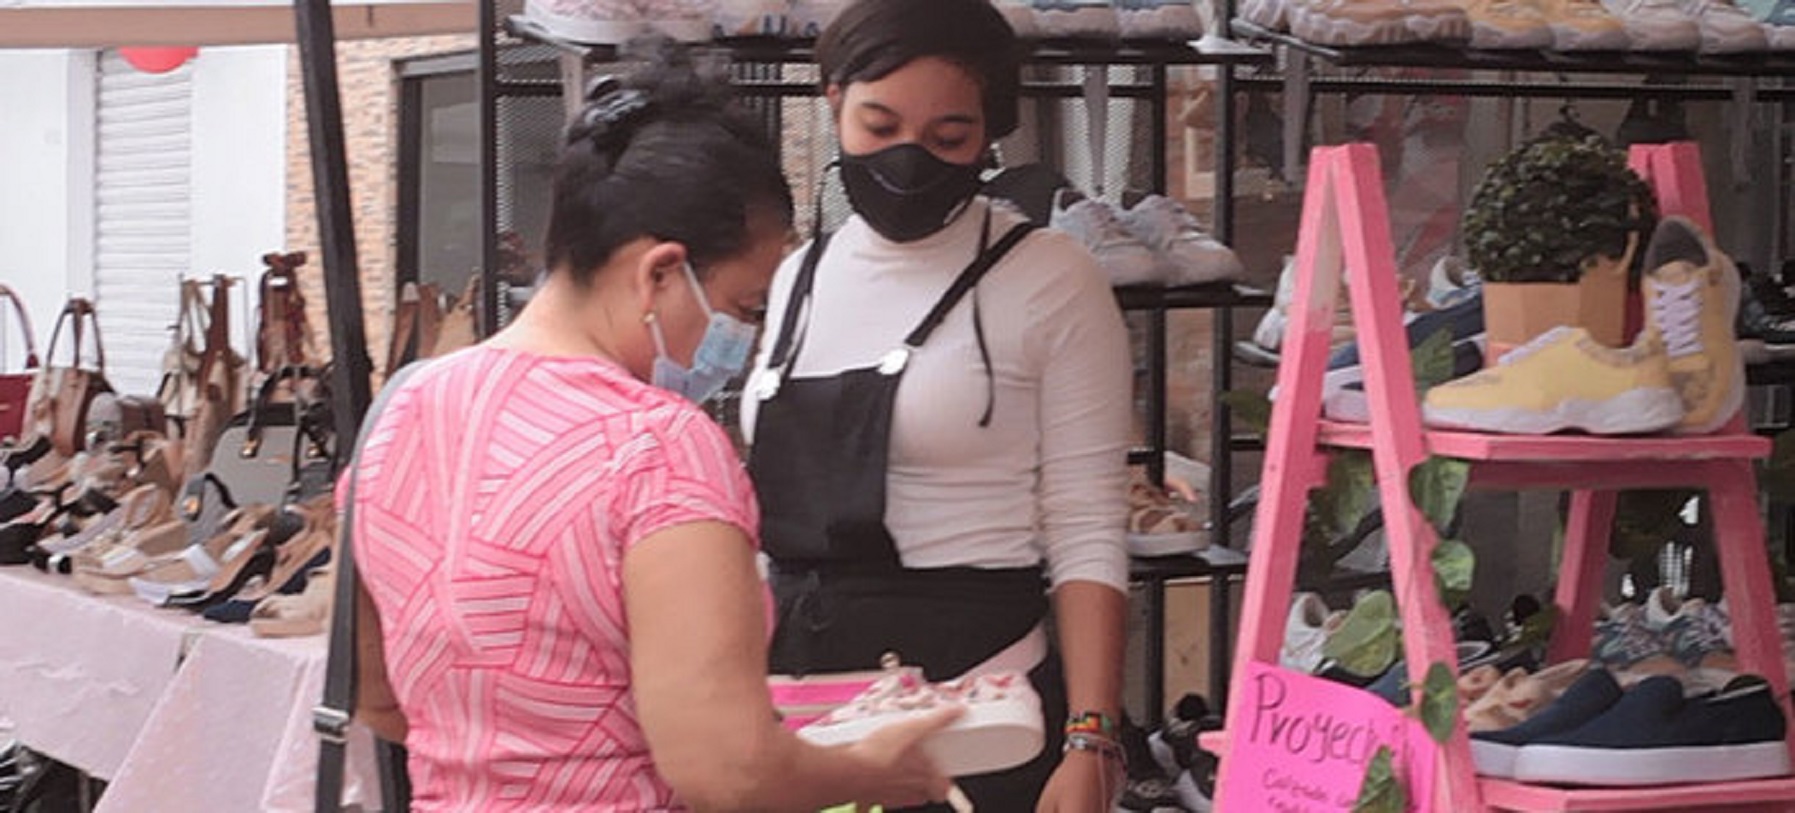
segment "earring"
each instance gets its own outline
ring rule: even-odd
[[[656,320],[656,314],[652,311],[644,313],[643,320],[644,324],[653,324]]]

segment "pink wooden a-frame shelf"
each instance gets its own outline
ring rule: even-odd
[[[1325,483],[1328,446],[1370,449],[1373,455],[1411,684],[1420,685],[1430,663],[1457,664],[1449,616],[1437,595],[1429,562],[1438,539],[1408,496],[1408,471],[1432,454],[1471,460],[1476,487],[1571,490],[1573,496],[1555,601],[1562,614],[1548,652],[1552,661],[1588,654],[1618,489],[1698,486],[1708,489],[1740,667],[1764,676],[1788,713],[1789,697],[1752,461],[1769,453],[1769,441],[1746,433],[1740,420],[1723,433],[1699,437],[1606,438],[1571,435],[1527,437],[1427,430],[1420,421],[1377,152],[1368,143],[1316,148],[1312,155],[1296,256],[1297,273],[1271,421],[1242,610],[1234,685],[1242,687],[1251,663],[1277,663],[1292,593],[1309,490]],[[1482,810],[1696,810],[1795,809],[1795,778],[1644,789],[1572,789],[1534,786],[1476,777],[1462,721],[1438,750],[1434,796],[1415,809],[1445,813]],[[1321,402],[1334,301],[1348,276],[1347,290],[1361,354],[1370,413],[1368,426],[1322,421]],[[1634,147],[1629,162],[1654,185],[1663,213],[1687,215],[1705,228],[1711,221],[1694,144]],[[1245,692],[1234,692],[1227,710],[1227,733],[1241,732],[1250,715]],[[1223,758],[1220,798],[1229,783],[1253,780],[1232,774]],[[1211,742],[1225,750],[1233,738],[1224,734]]]

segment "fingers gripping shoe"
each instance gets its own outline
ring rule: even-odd
[[[886,725],[928,714],[950,705],[965,706],[965,714],[925,740],[925,750],[944,774],[963,776],[1007,769],[1026,763],[1040,752],[1045,741],[1040,699],[1025,675],[1014,672],[1001,672],[961,678],[938,684],[928,684],[920,669],[904,667],[893,670],[844,706],[799,730],[799,736],[818,745],[837,745],[860,741]]]
[[[1723,426],[1741,411],[1744,395],[1744,368],[1734,332],[1741,286],[1736,266],[1693,221],[1673,216],[1660,221],[1645,254],[1647,273],[1642,285],[1645,300],[1646,332],[1659,335],[1666,350],[1672,384],[1680,394],[1686,414],[1675,430],[1684,434],[1709,433]]]
[[[1430,389],[1423,400],[1423,419],[1430,426],[1512,434],[1544,434],[1573,429],[1603,435],[1657,432],[1677,425],[1684,417],[1684,402],[1672,380],[1670,363],[1653,336],[1645,335],[1632,347],[1614,350],[1593,341],[1583,329],[1559,326],[1503,356],[1495,366]]]

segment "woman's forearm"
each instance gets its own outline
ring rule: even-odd
[[[1069,713],[1099,712],[1115,720],[1120,718],[1125,636],[1126,595],[1113,587],[1092,581],[1069,581],[1059,585],[1053,592],[1053,606],[1068,694]]]

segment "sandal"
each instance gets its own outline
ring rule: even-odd
[[[295,595],[272,595],[255,604],[249,620],[251,631],[259,637],[275,638],[309,636],[322,633],[330,616],[335,585],[334,568],[327,565],[310,572],[302,591]]]
[[[1130,512],[1127,520],[1126,539],[1130,556],[1151,557],[1190,554],[1207,547],[1207,540],[1201,533],[1202,527],[1200,523],[1163,491],[1141,482],[1135,482],[1130,487],[1129,496]]]
[[[272,510],[265,506],[249,506],[234,511],[226,528],[201,544],[188,546],[178,553],[125,580],[138,597],[156,606],[164,606],[174,594],[192,592],[217,592],[228,587],[238,590],[255,572],[250,566],[258,561],[256,554],[265,548]],[[271,566],[271,555],[260,560]]]
[[[52,568],[60,572],[88,573],[113,578],[122,578],[142,571],[156,558],[176,553],[186,543],[185,535],[163,530],[173,524],[172,504],[166,492],[154,484],[144,484],[128,494],[118,510],[124,516],[111,529],[87,545],[52,560]]]

